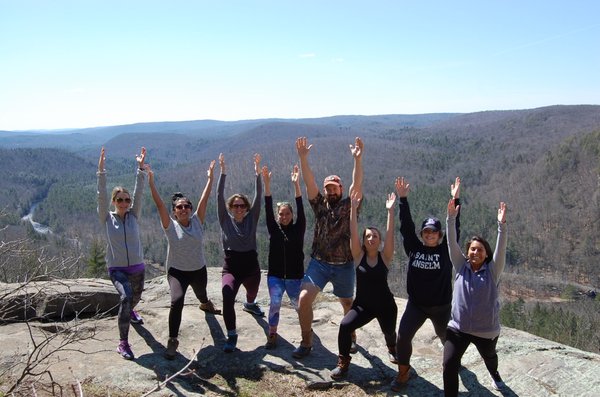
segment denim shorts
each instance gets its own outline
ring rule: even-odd
[[[327,283],[331,282],[333,286],[333,294],[340,298],[351,298],[354,296],[355,282],[355,267],[353,262],[351,261],[341,265],[334,265],[311,258],[302,283],[312,284],[316,286],[322,291]]]

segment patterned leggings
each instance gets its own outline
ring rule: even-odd
[[[120,300],[118,316],[118,325],[120,337],[121,340],[127,340],[130,326],[130,316],[131,312],[140,301],[144,285],[145,270],[132,274],[122,271],[110,271],[110,277],[112,282],[120,296]]]

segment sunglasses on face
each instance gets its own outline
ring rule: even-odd
[[[232,208],[241,209],[245,209],[246,207],[246,205],[244,204],[234,204],[233,203]]]
[[[188,209],[192,209],[192,205],[188,204],[179,204],[174,207],[179,210]]]
[[[127,203],[131,203],[131,198],[127,197],[129,198],[123,198],[119,197],[114,200],[118,203],[122,203],[124,201]]]

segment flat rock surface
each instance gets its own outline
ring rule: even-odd
[[[94,338],[69,346],[72,350],[57,352],[47,365],[54,379],[73,395],[77,382],[100,391],[110,390],[111,395],[142,395],[186,365],[192,358],[197,357],[187,370],[152,395],[163,396],[239,395],[239,381],[260,381],[269,370],[302,380],[304,390],[319,390],[326,396],[328,390],[342,390],[349,385],[356,385],[348,395],[370,395],[443,396],[442,367],[442,346],[435,336],[430,321],[425,324],[415,337],[411,364],[414,370],[410,382],[401,393],[392,393],[389,386],[397,368],[387,360],[385,341],[376,320],[357,331],[359,351],[353,356],[348,376],[343,382],[333,383],[328,371],[336,366],[337,358],[337,333],[342,314],[341,306],[327,288],[316,300],[314,322],[315,342],[312,354],[301,360],[294,359],[290,353],[300,342],[300,332],[296,314],[285,298],[281,313],[278,348],[265,350],[267,320],[242,311],[245,289],[241,287],[236,305],[238,334],[238,351],[227,354],[221,350],[225,340],[225,328],[222,316],[208,314],[199,310],[198,301],[190,288],[187,294],[179,340],[179,353],[174,361],[163,359],[168,333],[169,291],[166,278],[162,276],[148,281],[138,310],[144,319],[144,324],[131,327],[130,340],[136,361],[122,360],[115,350],[119,340],[115,315],[81,325],[94,332]],[[504,327],[498,343],[499,369],[507,386],[502,392],[491,390],[489,375],[476,349],[471,345],[463,358],[460,387],[460,396],[600,396],[600,355],[582,351],[562,345],[516,330]],[[0,326],[2,342],[0,375],[5,379],[16,372],[5,372],[11,365],[19,362],[33,346],[28,329],[22,322]],[[222,307],[220,276],[220,268],[209,268],[209,296],[218,308]],[[67,326],[74,323],[31,323],[33,334],[38,341],[44,329],[48,336],[59,326]],[[257,302],[267,312],[269,301],[264,273]],[[406,300],[397,299],[400,317]],[[1,382],[0,391],[4,389],[9,382]],[[296,388],[293,395],[303,395]]]

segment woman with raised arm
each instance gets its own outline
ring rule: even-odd
[[[386,201],[387,217],[387,224],[383,250],[379,250],[382,240],[382,235],[376,227],[367,227],[359,238],[357,214],[362,197],[355,191],[351,196],[350,225],[350,247],[356,271],[356,295],[352,307],[344,317],[339,327],[338,340],[339,353],[337,367],[330,372],[332,378],[339,379],[347,374],[351,359],[350,352],[353,332],[376,318],[384,335],[388,351],[391,356],[395,355],[397,307],[393,295],[388,286],[387,278],[394,254],[394,205],[396,197],[394,193],[389,194]]]
[[[297,310],[298,302],[304,270],[304,255],[303,248],[306,222],[299,179],[299,166],[295,165],[291,174],[291,180],[294,186],[297,212],[296,222],[293,222],[293,208],[291,202],[277,202],[277,217],[273,213],[273,203],[270,186],[271,173],[267,167],[263,165],[262,172],[265,191],[265,204],[266,222],[269,235],[269,243],[268,284],[270,303],[268,318],[269,326],[269,332],[265,346],[266,350],[276,348],[280,308],[284,292],[286,292],[293,306]]]
[[[455,221],[460,208],[450,199],[447,209],[447,228],[449,253],[456,273],[453,293],[451,318],[447,328],[446,341],[444,345],[443,374],[444,390],[445,396],[457,396],[459,387],[459,372],[462,357],[470,343],[474,344],[482,357],[492,379],[492,386],[499,391],[504,385],[498,371],[498,360],[496,346],[500,332],[499,309],[500,310],[498,285],[505,265],[507,242],[507,233],[506,218],[507,208],[504,202],[500,203],[497,216],[498,228],[497,243],[493,253],[490,244],[480,236],[473,236],[466,244],[466,257],[461,251],[455,237]]]
[[[238,337],[236,327],[235,299],[241,285],[246,288],[246,300],[243,310],[260,317],[264,316],[263,312],[255,301],[258,291],[261,275],[257,252],[256,233],[260,212],[260,205],[262,193],[262,185],[260,179],[260,165],[261,157],[258,153],[254,155],[255,186],[255,195],[251,205],[247,196],[240,193],[233,194],[226,201],[224,197],[224,190],[226,178],[226,166],[224,156],[221,152],[219,156],[220,174],[218,183],[217,198],[218,219],[222,230],[222,241],[225,258],[222,273],[223,315],[227,331],[227,340],[223,348],[224,352],[229,353],[235,351]]]
[[[452,265],[448,252],[447,238],[441,230],[441,222],[436,218],[430,216],[422,222],[420,230],[420,240],[415,230],[415,225],[412,218],[407,197],[410,189],[409,183],[402,177],[397,177],[396,182],[396,191],[400,199],[399,207],[400,229],[402,235],[404,249],[408,258],[407,283],[408,300],[399,324],[396,348],[396,356],[398,367],[398,373],[391,386],[392,390],[396,392],[400,391],[409,380],[410,370],[410,360],[412,353],[412,341],[416,333],[428,318],[432,322],[434,329],[442,344],[445,340],[446,329],[450,316],[452,293]],[[460,178],[457,177],[451,187],[450,192],[455,204],[459,205]],[[457,213],[455,233],[455,241],[458,240],[460,220]]]
[[[136,156],[137,167],[136,176],[136,181],[133,194],[133,200],[128,190],[121,186],[113,187],[110,203],[114,206],[114,211],[110,211],[106,185],[105,156],[105,148],[102,147],[98,164],[97,181],[98,206],[97,210],[100,222],[104,228],[107,239],[106,261],[110,278],[120,297],[118,324],[120,339],[117,351],[124,359],[133,360],[134,356],[128,341],[129,323],[143,323],[142,319],[134,309],[141,299],[144,283],[145,268],[138,221],[140,215],[146,169],[145,165],[146,149],[142,146],[140,154]]]
[[[173,194],[171,200],[171,214],[159,195],[155,182],[155,173],[149,169],[149,183],[151,194],[159,214],[163,231],[168,243],[166,264],[167,270],[167,279],[169,284],[171,301],[169,316],[169,337],[164,357],[172,361],[176,356],[179,343],[178,336],[186,291],[190,285],[200,302],[200,309],[213,314],[220,314],[220,310],[217,310],[207,296],[207,275],[206,262],[204,254],[203,231],[208,200],[212,189],[215,160],[210,163],[207,173],[207,181],[195,211],[191,201],[184,195],[178,192]]]

